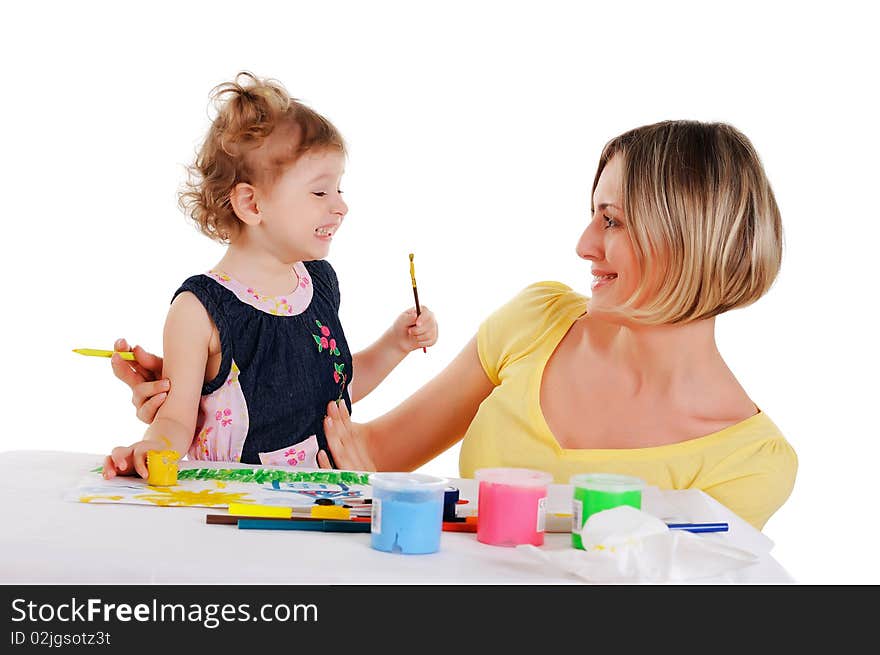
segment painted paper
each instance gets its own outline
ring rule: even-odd
[[[110,480],[103,479],[100,465],[90,471],[65,495],[66,500],[89,503],[224,508],[230,503],[248,503],[299,508],[312,507],[317,499],[326,498],[338,504],[351,503],[370,497],[368,473],[322,469],[293,471],[287,468],[198,461],[184,461],[179,463],[178,482],[175,486],[153,486],[141,478],[132,476],[118,476]]]

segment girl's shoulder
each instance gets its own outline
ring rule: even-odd
[[[216,283],[209,274],[201,273],[192,275],[184,280],[175,291],[172,296],[172,301],[181,293],[187,291],[201,298],[207,295],[214,295],[223,287]]]
[[[336,276],[335,270],[328,260],[319,260],[303,261],[302,263],[310,273],[321,275],[329,275]]]
[[[316,286],[324,285],[334,288],[338,288],[338,278],[334,268],[327,260],[314,260],[312,261],[304,261],[303,264],[311,277]]]
[[[307,282],[319,295],[328,299],[334,307],[338,310],[340,303],[340,293],[337,275],[332,265],[326,260],[303,261],[303,263],[310,278]]]

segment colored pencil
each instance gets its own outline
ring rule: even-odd
[[[675,523],[671,522],[666,524],[670,530],[683,530],[695,533],[704,533],[725,532],[729,532],[729,525],[725,522],[693,523]],[[568,513],[554,512],[548,512],[547,517],[547,527],[546,532],[570,532],[571,528],[572,514]],[[476,523],[478,519],[477,514],[467,517],[467,521]]]
[[[311,521],[259,519],[239,519],[238,524],[238,529],[258,529],[312,531],[358,533],[367,533],[371,531],[371,525],[365,522],[346,520],[321,520]]]
[[[206,514],[206,524],[223,525],[237,525],[239,520],[258,520],[281,521],[321,521],[329,519],[313,517],[305,515],[295,515],[289,518],[273,517],[268,517],[255,515],[251,516],[241,515],[219,514]],[[371,522],[371,516],[354,516],[349,519],[337,519],[340,520],[347,520],[357,522]]]
[[[668,523],[667,527],[671,529],[684,530],[693,533],[728,532],[729,528],[728,523],[724,522],[722,523]]]
[[[111,358],[114,353],[112,350],[107,350],[83,348],[73,349],[73,352],[87,356]],[[123,359],[129,361],[134,361],[135,357],[133,352],[125,351],[115,351]]]
[[[240,516],[225,514],[206,514],[206,524],[219,525],[238,525],[240,521],[266,521],[289,522],[321,522],[328,520],[324,519],[303,516],[290,518],[270,518],[258,516]],[[473,533],[477,532],[477,527],[476,523],[455,522],[443,521],[441,530],[449,532],[460,532]],[[352,517],[348,522],[353,522],[367,524],[371,524],[371,517]],[[362,530],[366,532],[370,530]]]

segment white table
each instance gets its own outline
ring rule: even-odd
[[[429,555],[401,555],[376,551],[370,547],[370,535],[279,531],[243,531],[224,525],[205,525],[205,515],[216,509],[73,503],[62,498],[90,470],[104,459],[98,454],[46,451],[12,451],[0,453],[0,486],[4,500],[4,526],[0,536],[0,583],[53,584],[235,583],[340,584],[583,584],[579,578],[549,572],[517,549],[491,546],[477,542],[475,534],[443,532],[440,551]],[[757,563],[718,578],[693,581],[700,583],[790,583],[795,581],[771,555],[772,541],[708,496],[696,490],[665,491],[649,488],[643,497],[643,509],[661,517],[670,505],[691,520],[729,522],[731,532],[718,535],[729,543],[762,554]],[[551,485],[547,508],[564,512],[570,505],[571,489],[565,485]],[[570,534],[546,534],[544,549],[570,549]],[[465,497],[475,498],[473,480],[451,479]]]

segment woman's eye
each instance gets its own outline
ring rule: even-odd
[[[605,229],[612,228],[617,226],[620,224],[616,220],[608,216],[603,216],[604,224]]]
[[[326,196],[326,192],[313,192],[313,195],[320,197],[322,197]]]

